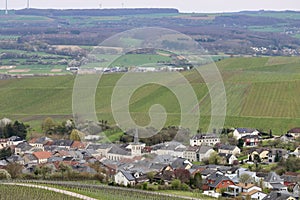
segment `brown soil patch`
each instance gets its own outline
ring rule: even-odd
[[[61,72],[63,70],[61,69],[52,69],[51,72]]]
[[[0,69],[12,69],[16,68],[16,66],[0,66]]]
[[[58,50],[70,49],[72,51],[78,51],[83,49],[78,46],[72,45],[53,45],[53,47],[54,47]]]
[[[31,70],[29,69],[12,69],[14,70],[9,70],[10,73],[19,73],[28,72]]]

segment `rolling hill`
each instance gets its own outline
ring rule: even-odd
[[[260,129],[266,131],[272,130],[274,134],[280,134],[296,126],[300,126],[300,95],[299,91],[300,85],[300,58],[296,57],[261,57],[249,58],[239,57],[225,59],[216,63],[223,77],[227,95],[227,113],[225,127],[251,127]],[[72,93],[75,76],[69,75],[64,76],[43,77],[3,80],[0,81],[1,100],[0,108],[1,112],[0,117],[7,117],[24,121],[32,125],[34,129],[39,130],[41,121],[47,116],[51,116],[57,120],[69,118],[72,114]],[[150,122],[147,113],[151,105],[158,103],[164,106],[168,113],[168,117],[166,125],[179,125],[180,107],[173,93],[166,88],[158,85],[149,84],[138,89],[131,98],[130,107],[131,115],[138,124],[145,125]],[[96,94],[96,109],[99,120],[103,119],[108,120],[112,124],[114,123],[110,106],[110,99],[114,86],[123,74],[116,73],[104,75],[101,79]],[[201,114],[200,126],[203,130],[208,126],[210,118],[210,99],[206,85],[201,78],[195,71],[187,71],[182,73],[189,81],[195,90],[199,102]]]

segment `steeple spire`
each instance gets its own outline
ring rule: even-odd
[[[135,132],[134,139],[134,143],[137,144],[139,143],[138,132],[138,131],[137,127]]]

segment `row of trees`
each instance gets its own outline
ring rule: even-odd
[[[18,121],[16,121],[13,123],[4,124],[3,126],[0,126],[0,137],[3,138],[8,138],[12,136],[17,136],[21,138],[21,139],[25,139],[29,128],[30,128],[30,126]]]
[[[72,120],[68,120],[61,123],[57,123],[50,117],[49,117],[45,119],[42,124],[42,129],[44,133],[44,134],[49,135],[57,135],[62,136],[69,137],[69,136],[74,128],[75,128],[75,125],[73,121]]]

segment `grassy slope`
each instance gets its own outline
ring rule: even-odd
[[[278,134],[284,132],[293,127],[300,125],[300,101],[299,103],[300,71],[298,65],[300,58],[230,58],[217,63],[224,79],[227,95],[227,114],[225,127],[254,127],[262,129],[266,131],[272,129],[274,133]],[[72,101],[71,97],[73,86],[74,76],[62,76],[60,77],[50,77],[10,80],[0,81],[1,101],[0,107],[1,113],[1,118],[5,116],[32,122],[37,127],[37,120],[43,120],[48,114],[58,118],[67,118],[72,112]],[[166,125],[179,124],[180,110],[175,96],[168,89],[154,85],[146,85],[135,92],[131,99],[131,103],[130,107],[132,116],[139,124],[144,125],[150,121],[147,112],[151,105],[158,103],[164,105],[169,114]],[[104,119],[113,122],[110,106],[110,97],[115,84],[122,74],[110,74],[102,77],[100,81],[100,86],[97,91],[96,98],[96,108],[99,119]],[[206,86],[198,75],[192,72],[184,72],[184,74],[197,92],[197,97],[200,103],[201,116],[200,127],[205,129],[208,124],[210,117],[210,100]]]

